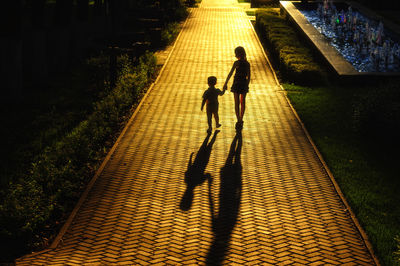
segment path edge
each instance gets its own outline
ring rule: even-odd
[[[92,188],[108,163],[126,132],[133,122],[140,109],[147,97],[151,92],[153,88],[157,83],[170,59],[171,55],[174,51],[177,43],[185,26],[193,11],[193,9],[189,9],[189,13],[185,20],[179,33],[177,37],[174,42],[173,46],[169,53],[167,58],[164,63],[156,79],[150,86],[136,108],[134,112],[124,127],[119,136],[108,153],[93,177],[88,184],[68,218],[53,241],[51,245],[43,250],[25,255],[15,260],[15,264],[20,261],[27,257],[48,252],[50,250],[57,248],[66,232],[69,228],[78,211],[85,201]]]
[[[278,80],[276,73],[264,50],[264,47],[258,37],[258,35],[254,28],[254,27],[250,20],[247,20],[251,26],[253,33],[256,37],[258,44],[261,48],[263,55],[267,62],[269,67],[273,74],[276,83],[284,93],[284,97],[296,118],[297,121],[300,125],[309,142],[312,146],[314,151],[333,185],[336,192],[344,205],[350,216],[356,228],[360,234],[365,246],[369,252],[376,265],[379,266],[381,265],[375,253],[366,233],[359,222],[355,214],[350,206],[347,201],[337,182],[324,159],[311,137],[303,122],[301,120],[297,112],[293,106],[288,98],[285,90]]]

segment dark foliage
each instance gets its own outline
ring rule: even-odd
[[[382,1],[370,0],[355,0],[358,2],[369,7],[374,9],[391,10],[395,9],[396,10],[400,10],[400,2],[397,0],[386,0]]]
[[[2,259],[10,260],[30,250],[47,245],[51,236],[58,230],[73,206],[103,157],[108,147],[105,143],[112,141],[115,136],[115,132],[121,128],[122,123],[130,113],[131,106],[138,100],[140,95],[146,87],[155,72],[156,66],[155,58],[149,53],[140,58],[138,65],[133,68],[127,56],[123,56],[118,60],[122,65],[116,87],[100,100],[94,104],[93,112],[83,121],[65,136],[47,148],[35,159],[29,172],[10,184],[7,190],[1,191],[0,214],[0,238],[2,243],[8,244],[0,250],[0,255]],[[97,74],[101,73],[106,67],[103,60],[98,60],[99,66]]]
[[[397,260],[397,264],[398,262],[400,265],[400,237],[398,237],[400,236],[396,237],[397,245],[397,251],[395,252],[395,256]]]
[[[285,18],[280,16],[276,9],[262,9],[256,12],[256,27],[261,39],[262,39],[269,50],[273,59],[279,70],[281,78],[286,81],[293,82],[300,84],[319,84],[324,81],[326,74],[325,70],[316,61],[313,57],[311,49],[304,45],[298,36],[294,28],[289,25]]]

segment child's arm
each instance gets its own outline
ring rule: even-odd
[[[201,111],[203,111],[203,108],[206,102],[206,100],[207,99],[203,98],[201,106]]]
[[[224,92],[227,88],[227,84],[233,73],[235,69],[236,63],[237,62],[235,62],[232,67],[230,71],[224,84],[223,88]]]

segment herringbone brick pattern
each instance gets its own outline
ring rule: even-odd
[[[325,265],[329,264],[370,265],[374,262],[351,218],[274,78],[245,13],[231,0],[204,0],[201,6],[192,12],[186,23],[164,70],[124,135],[57,248],[26,256],[17,261],[18,265],[46,264],[50,265],[65,264],[188,265]],[[228,92],[220,98],[221,131],[207,136],[206,114],[200,111],[201,95],[207,87],[206,80],[209,75],[217,75],[221,87],[235,58],[233,51],[237,45],[245,46],[252,69],[252,78],[242,134],[237,136],[234,129],[235,119],[232,94]]]

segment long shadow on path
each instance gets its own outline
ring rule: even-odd
[[[209,182],[209,197],[212,220],[212,228],[214,235],[214,239],[207,256],[206,265],[221,265],[225,257],[229,244],[232,232],[237,222],[241,202],[242,188],[242,167],[240,159],[242,146],[242,136],[240,132],[238,132],[232,142],[228,156],[224,166],[221,168],[220,177],[219,208],[218,213],[215,213],[211,187],[211,182]]]
[[[210,157],[212,148],[213,145],[219,132],[217,129],[209,143],[209,139],[212,133],[208,133],[207,136],[199,149],[193,162],[192,161],[194,153],[191,153],[187,169],[185,173],[185,182],[187,186],[186,190],[184,194],[180,203],[180,209],[186,211],[190,209],[192,205],[194,195],[194,191],[195,187],[200,185],[206,181],[207,179],[210,180],[211,176],[209,173],[204,173]]]

